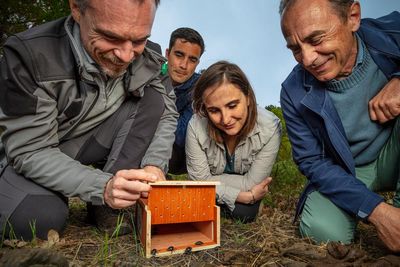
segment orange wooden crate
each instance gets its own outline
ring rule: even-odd
[[[182,181],[161,181],[163,182],[151,183],[152,189],[147,199],[140,199],[138,202],[136,216],[136,229],[142,244],[146,257],[157,256],[161,256],[213,248],[220,245],[220,210],[215,201],[215,188],[220,182]]]

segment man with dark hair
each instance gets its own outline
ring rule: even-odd
[[[166,56],[168,61],[165,65],[167,72],[163,79],[163,83],[168,90],[174,90],[176,97],[176,104],[179,115],[177,129],[175,133],[175,140],[171,159],[169,163],[169,172],[173,174],[187,173],[185,155],[185,142],[187,126],[189,121],[193,114],[192,103],[192,92],[195,84],[200,75],[194,72],[205,49],[203,38],[198,32],[190,28],[177,28],[171,35],[168,49],[166,49]]]
[[[38,238],[46,238],[49,228],[61,232],[65,226],[68,213],[68,197],[76,196],[88,203],[89,218],[95,222],[100,229],[112,233],[116,225],[120,210],[134,205],[137,199],[146,195],[150,189],[148,183],[164,179],[172,149],[177,117],[173,94],[168,94],[159,77],[163,57],[146,47],[159,1],[155,0],[70,0],[71,16],[41,25],[10,37],[4,46],[4,56],[0,63],[0,126],[3,131],[0,146],[0,233],[7,238],[12,230],[17,238],[32,239],[30,225],[34,224]],[[120,226],[119,234],[126,234],[132,230],[127,216]]]
[[[375,226],[382,241],[393,251],[400,251],[400,68],[400,14],[395,12],[378,19],[361,19],[360,3],[352,0],[286,0],[281,3],[281,28],[287,44],[298,64],[282,85],[281,104],[293,150],[294,159],[302,172],[309,180],[305,190],[300,199],[297,214],[301,214],[300,231],[303,236],[311,237],[319,242],[333,241],[352,242],[358,219],[368,221]],[[374,192],[391,190],[396,192],[393,201],[393,205],[386,204],[381,196]]]

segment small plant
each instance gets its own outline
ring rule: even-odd
[[[107,266],[111,265],[111,263],[109,259],[109,254],[111,254],[110,240],[109,236],[107,232],[105,232],[102,241],[99,251],[96,258],[99,260],[97,260],[101,265],[102,266]]]
[[[143,249],[140,243],[139,238],[136,233],[137,232],[136,225],[134,222],[134,217],[132,213],[129,213],[130,217],[130,220],[133,226],[133,234],[132,232],[134,243],[135,241],[135,246],[136,252],[137,254],[143,256],[141,257],[145,257],[145,254]]]
[[[115,261],[115,255],[113,255],[113,250],[112,246],[113,242],[118,240],[119,235],[122,223],[124,222],[124,214],[120,213],[117,219],[117,223],[115,228],[113,232],[110,237],[109,232],[105,232],[103,237],[101,241],[101,245],[97,254],[97,262],[102,266],[112,266],[114,261]]]
[[[239,245],[244,243],[246,240],[246,238],[240,235],[235,235],[234,238],[234,242]]]
[[[14,230],[12,225],[8,219],[7,219],[6,223],[3,225],[1,241],[0,246],[1,249],[6,242],[8,243],[7,246],[9,246],[13,248],[15,247],[15,245],[17,238]],[[6,238],[6,233],[8,230],[8,241]],[[7,242],[9,241],[13,240],[12,241],[14,242]]]
[[[9,232],[9,239],[11,240],[15,240],[17,239],[14,229],[12,225],[9,221],[8,219],[6,224],[8,224]]]
[[[33,246],[35,246],[37,242],[36,241],[36,219],[32,220],[34,221],[29,221],[29,224],[32,236],[31,242]]]
[[[116,227],[113,232],[110,238],[112,239],[113,238],[118,238],[122,223],[123,223],[124,215],[125,214],[121,213],[118,215]]]
[[[4,247],[3,246],[4,240],[5,240],[6,226],[7,225],[6,222],[3,226],[2,231],[2,235],[0,244],[0,248]]]

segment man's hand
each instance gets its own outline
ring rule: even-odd
[[[146,193],[146,194],[151,190],[151,186],[146,183],[150,182],[154,182],[157,180],[157,176],[153,174],[142,169],[132,169],[128,170],[120,170],[107,182],[104,194],[104,200],[107,204],[109,206],[114,209],[119,209],[128,207],[133,205],[141,196],[141,194]]]
[[[164,172],[158,167],[154,166],[151,166],[149,165],[144,167],[144,171],[154,174],[157,178],[157,181],[165,181],[166,179]]]
[[[375,208],[371,214],[368,219],[376,227],[378,234],[379,238],[382,240],[389,249],[395,252],[400,252],[400,209],[392,206],[383,202]]]
[[[149,166],[145,166],[143,170],[156,176],[156,181],[165,181],[166,179],[166,178],[163,171],[159,168],[154,166],[147,165]],[[146,198],[148,197],[148,192],[142,192],[141,197]]]
[[[251,190],[251,191],[253,194],[255,200],[257,201],[263,199],[265,196],[269,191],[269,185],[272,181],[272,177],[268,177],[265,179],[260,183],[254,186]]]
[[[395,118],[400,115],[400,78],[392,78],[385,86],[375,97],[370,100],[369,105],[369,111],[371,120],[376,121],[380,123],[384,123]]]

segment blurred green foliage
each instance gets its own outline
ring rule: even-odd
[[[68,0],[24,0],[26,1],[18,0],[2,0],[0,6],[0,53],[1,53],[3,45],[7,37],[15,33],[23,31],[33,26],[65,16],[69,14],[69,9]]]
[[[282,139],[277,158],[272,170],[271,175],[273,178],[273,182],[270,188],[271,194],[267,195],[266,199],[266,203],[272,206],[279,206],[279,202],[283,199],[296,198],[302,190],[305,183],[305,177],[301,174],[292,158],[292,151],[291,146],[287,132],[286,125],[281,108],[273,105],[270,105],[264,108],[274,113],[281,121],[282,127]]]

